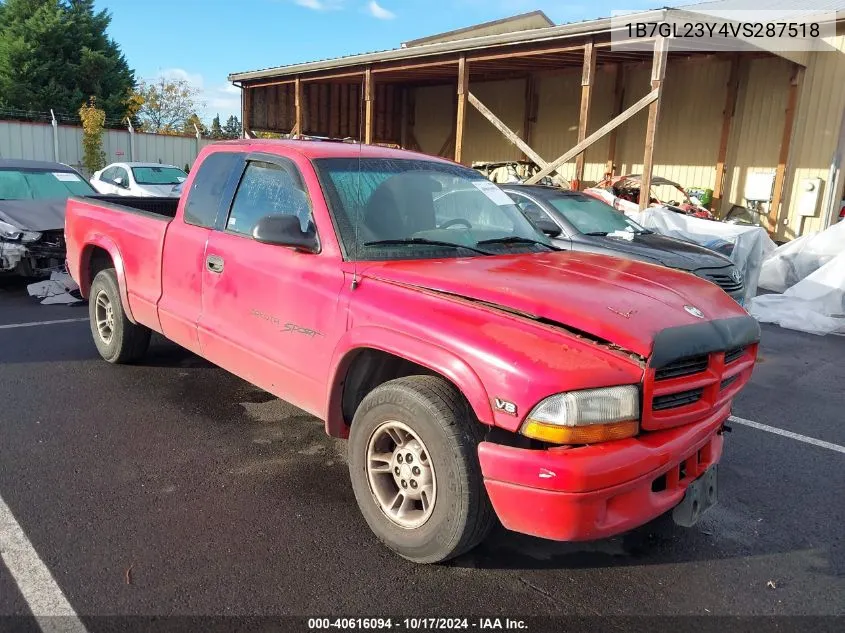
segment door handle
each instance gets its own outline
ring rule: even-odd
[[[224,259],[217,255],[208,255],[206,259],[206,266],[207,270],[213,273],[219,274],[223,272],[224,268]]]

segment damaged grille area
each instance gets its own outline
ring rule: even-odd
[[[707,354],[680,359],[655,371],[655,380],[663,380],[697,374],[707,369],[709,358]]]
[[[698,388],[676,393],[655,397],[652,402],[652,411],[660,411],[684,406],[698,402],[703,395],[703,388]]]
[[[715,284],[728,293],[734,293],[743,290],[744,284],[742,280],[737,281],[727,272],[723,269],[710,269],[698,271],[701,276],[710,282]]]

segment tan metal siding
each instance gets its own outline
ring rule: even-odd
[[[415,109],[413,133],[423,153],[436,156],[452,132],[456,118],[455,109],[456,87],[452,85],[421,87],[415,89]]]
[[[740,69],[740,85],[736,113],[728,148],[725,181],[725,195],[721,212],[725,213],[734,205],[745,206],[744,191],[748,176],[753,173],[774,173],[778,163],[792,64],[779,58],[744,59]]]
[[[730,65],[728,60],[711,61],[673,61],[668,64],[662,92],[660,116],[654,150],[654,174],[677,182],[686,187],[698,187],[713,188],[724,104]],[[619,173],[642,173],[646,122],[646,110],[620,128],[618,140],[617,163]],[[628,107],[650,91],[651,66],[641,65],[627,70],[625,85],[625,107]],[[675,195],[670,191],[657,190],[658,195]]]
[[[827,188],[833,185],[828,181],[830,165],[836,151],[845,104],[845,52],[845,37],[840,36],[827,42],[836,47],[839,52],[819,52],[810,54],[800,91],[784,198],[785,207],[780,215],[788,220],[788,226],[780,225],[780,234],[787,239],[824,228],[826,209],[821,208]],[[819,209],[814,216],[804,218],[797,214],[796,204],[800,191],[799,185],[802,178],[821,178],[824,183],[820,196]],[[838,201],[842,188],[834,193],[834,200]]]
[[[511,143],[482,115],[473,106],[468,105],[464,149],[465,162],[484,161],[518,160],[523,158],[521,151]],[[509,128],[522,137],[525,113],[525,98],[526,84],[525,80],[510,80],[506,81],[475,83],[470,82],[469,90],[499,118]]]

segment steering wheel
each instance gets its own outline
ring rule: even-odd
[[[449,228],[453,226],[461,225],[470,230],[473,228],[471,223],[465,219],[459,218],[449,220],[440,225],[439,229],[445,229]]]

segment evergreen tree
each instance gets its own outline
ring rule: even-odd
[[[95,12],[93,0],[5,0],[0,6],[0,107],[46,112],[51,109],[63,113],[74,113],[93,95],[110,120],[121,119],[126,113],[126,99],[135,84],[134,70],[130,69],[118,46],[106,33],[112,17],[106,10]]]
[[[242,126],[239,120],[236,116],[232,115],[227,120],[223,131],[224,133],[224,138],[233,139],[241,138],[243,134]]]
[[[210,133],[210,138],[217,140],[224,138],[223,130],[221,126],[219,114],[217,114],[213,119],[211,124]]]

